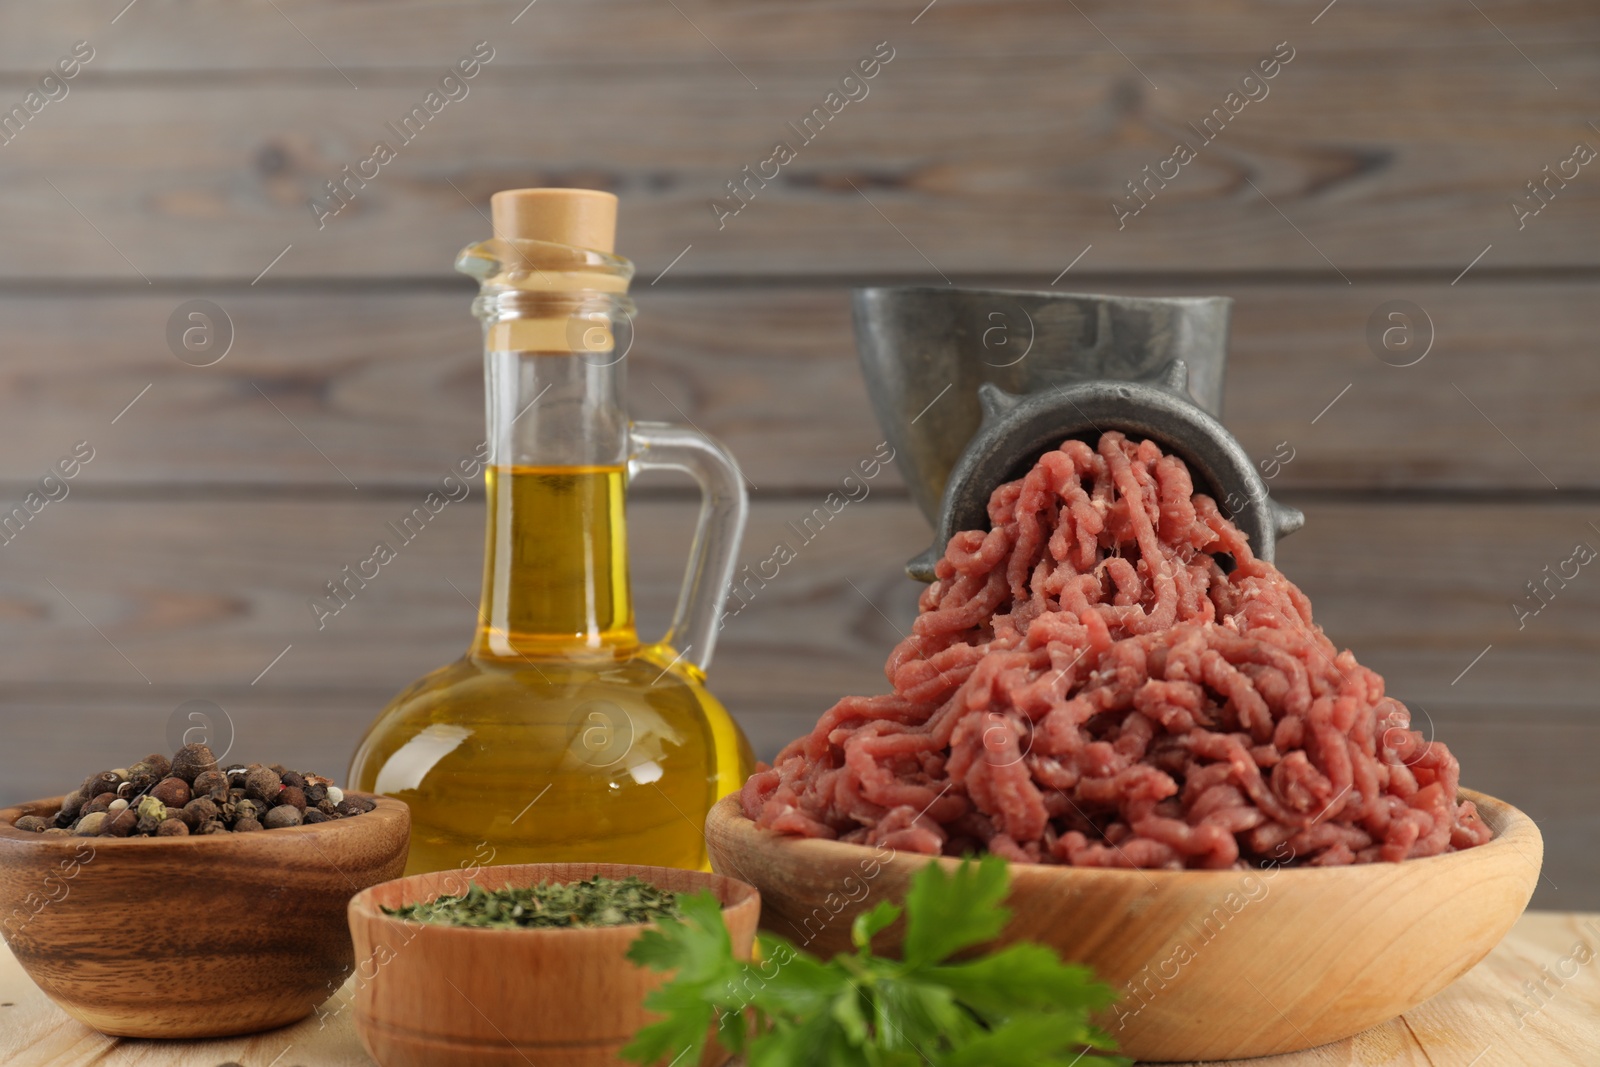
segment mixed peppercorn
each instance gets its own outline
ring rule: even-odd
[[[254,764],[221,768],[210,749],[202,744],[184,745],[170,760],[155,753],[129,767],[94,773],[64,798],[59,812],[52,818],[26,814],[14,823],[17,829],[58,836],[159,837],[267,830],[324,822],[369,812],[376,805],[363,797],[347,796],[327,779],[273,765]]]

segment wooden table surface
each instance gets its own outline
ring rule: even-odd
[[[1255,1067],[1595,1067],[1600,1064],[1600,914],[1528,912],[1489,958],[1445,991],[1399,1019],[1348,1040],[1304,1052],[1249,1061]],[[0,1063],[10,1067],[204,1067],[371,1067],[352,1026],[349,986],[325,1006],[324,1012],[295,1026],[245,1038],[179,1043],[107,1038],[74,1021],[55,1007],[26,977],[8,950],[0,945]]]

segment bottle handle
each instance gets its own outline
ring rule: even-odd
[[[631,455],[629,461],[630,478],[641,471],[668,469],[690,474],[701,488],[701,506],[680,595],[671,624],[661,641],[679,650],[682,658],[703,673],[708,669],[720,624],[720,615],[737,567],[738,554],[748,514],[748,500],[741,471],[735,459],[720,443],[692,428],[657,422],[632,422],[630,429]]]

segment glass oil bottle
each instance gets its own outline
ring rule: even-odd
[[[349,780],[354,786],[407,801],[413,818],[409,873],[485,864],[563,861],[617,862],[705,868],[703,820],[712,803],[741,786],[754,762],[742,731],[704,685],[725,591],[732,575],[748,506],[736,463],[718,444],[692,428],[629,421],[623,406],[624,373],[634,307],[627,294],[633,264],[611,252],[617,199],[588,190],[537,189],[500,192],[492,198],[495,238],[464,249],[455,266],[481,282],[474,310],[484,325],[488,444],[486,552],[478,627],[466,655],[414,682],[377,717],[356,751]],[[657,467],[685,471],[702,487],[700,519],[674,621],[661,641],[641,641],[636,630],[628,567],[625,496],[630,475]]]

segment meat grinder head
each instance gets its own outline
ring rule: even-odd
[[[995,487],[1022,474],[1046,451],[1073,437],[1094,441],[1105,430],[1118,430],[1135,439],[1150,439],[1187,462],[1198,483],[1248,536],[1257,557],[1272,561],[1276,539],[1303,525],[1302,513],[1273,500],[1255,464],[1220,422],[1231,300],[1223,297],[1157,298],[935,287],[857,288],[853,296],[856,339],[869,396],[913,497],[935,528],[934,544],[907,564],[908,575],[927,582],[951,535],[962,530],[987,528],[987,500]]]

